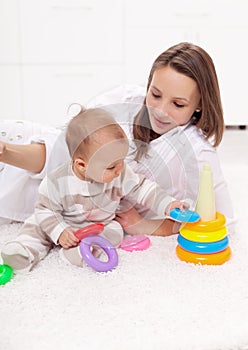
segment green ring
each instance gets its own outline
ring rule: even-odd
[[[3,285],[10,281],[11,277],[12,279],[13,274],[13,270],[10,266],[6,265],[0,265],[0,285]]]

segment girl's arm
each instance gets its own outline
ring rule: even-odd
[[[24,169],[28,171],[36,173],[40,173],[45,165],[46,157],[46,148],[44,144],[40,143],[36,143],[23,145],[18,144],[9,144],[4,142],[0,142],[0,161],[10,165]]]
[[[172,220],[168,219],[152,220],[154,219],[145,219],[139,214],[135,208],[132,208],[124,212],[117,212],[115,220],[119,222],[125,231],[127,233],[133,235],[144,235],[167,236],[179,233],[179,229],[181,224]]]

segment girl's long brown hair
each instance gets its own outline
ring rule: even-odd
[[[149,90],[153,75],[156,70],[164,67],[169,66],[178,72],[187,76],[195,81],[199,90],[201,98],[201,112],[195,112],[192,116],[192,123],[196,125],[203,133],[207,139],[213,138],[212,144],[215,147],[220,144],[224,130],[224,120],[218,80],[213,61],[207,52],[200,47],[193,44],[184,42],[173,46],[157,57],[152,66],[148,80],[147,91]],[[146,105],[146,98],[144,104],[139,112],[136,116],[134,121],[133,134],[137,149],[136,160],[140,160],[142,156],[146,154],[149,143],[160,136],[152,130]]]

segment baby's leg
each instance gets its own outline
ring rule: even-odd
[[[10,266],[15,270],[25,270],[29,271],[42,259],[48,254],[53,245],[52,241],[48,238],[46,234],[36,225],[29,223],[25,223],[22,227],[20,233],[15,240],[7,242],[3,247],[1,253],[4,263]]]
[[[104,231],[99,234],[101,236],[106,239],[116,248],[121,244],[124,235],[123,230],[121,226],[118,222],[114,221],[111,222],[105,225],[104,230]],[[60,255],[62,259],[71,264],[76,266],[83,267],[85,263],[81,255],[79,246],[67,249],[62,248],[60,251]],[[94,246],[92,250],[92,254],[97,258],[101,256],[103,251],[100,247]]]
[[[104,226],[104,231],[99,235],[105,238],[116,248],[118,248],[120,245],[122,241],[124,236],[124,232],[122,226],[116,221],[114,220]]]

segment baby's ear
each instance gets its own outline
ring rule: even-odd
[[[76,158],[74,161],[74,165],[78,167],[81,171],[85,171],[86,169],[86,162],[81,158]]]

